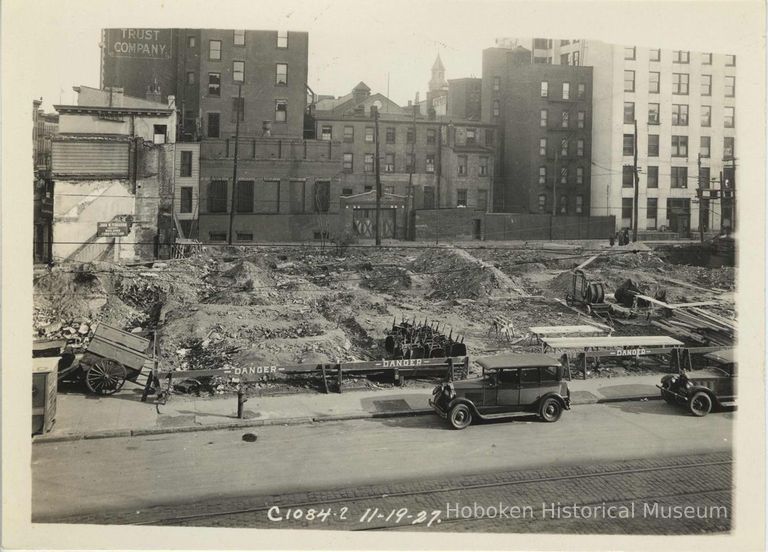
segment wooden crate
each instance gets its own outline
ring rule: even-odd
[[[56,410],[58,357],[34,359],[33,368],[32,403],[32,434],[43,433],[50,431],[55,420]]]

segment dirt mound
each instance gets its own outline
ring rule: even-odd
[[[397,266],[380,266],[378,267],[372,267],[368,270],[364,270],[361,275],[361,286],[376,291],[386,292],[410,288],[412,282],[409,273],[405,268]]]
[[[422,253],[410,263],[409,267],[412,271],[431,276],[431,289],[425,296],[430,299],[476,299],[490,295],[495,291],[501,289],[502,285],[492,270],[484,266],[479,262],[473,262],[448,249],[430,249]]]
[[[573,283],[573,271],[564,271],[554,278],[550,282],[547,286],[548,289],[554,297],[565,299],[566,293],[572,293]]]

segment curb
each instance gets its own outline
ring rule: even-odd
[[[162,434],[185,433],[219,430],[230,430],[257,427],[282,425],[287,426],[338,421],[346,421],[364,419],[380,419],[402,417],[411,417],[432,414],[433,409],[413,409],[404,411],[382,412],[363,412],[348,414],[335,414],[311,417],[305,416],[290,418],[258,419],[214,423],[202,425],[170,427],[143,428],[134,430],[124,429],[98,431],[87,433],[73,433],[57,435],[40,435],[33,437],[32,443],[49,443],[127,437],[133,437]],[[572,406],[579,406],[597,404],[608,404],[622,402],[638,402],[661,399],[658,395],[617,398],[606,398],[593,401],[581,401],[572,403]]]

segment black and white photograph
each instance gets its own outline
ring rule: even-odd
[[[758,2],[239,2],[38,1],[3,6],[3,477],[5,543],[9,549],[178,549],[259,548],[760,550],[765,544],[765,4]]]

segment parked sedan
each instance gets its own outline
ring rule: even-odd
[[[705,355],[709,366],[703,369],[688,372],[684,371],[677,375],[667,375],[663,377],[660,384],[661,396],[667,403],[685,406],[694,416],[701,417],[706,415],[714,408],[733,407],[736,403],[736,364],[734,360],[732,348]]]

